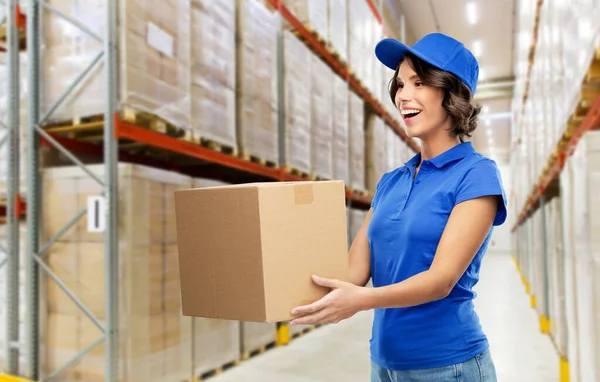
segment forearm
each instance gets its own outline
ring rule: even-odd
[[[407,279],[402,282],[382,287],[372,288],[365,288],[361,303],[362,310],[368,310],[380,308],[399,308],[420,305],[446,297],[450,289],[448,283],[440,282],[440,276],[428,270]]]
[[[364,248],[359,245],[354,245],[351,249],[349,255],[349,282],[353,284],[361,287],[366,285],[370,278],[370,271],[369,248]]]

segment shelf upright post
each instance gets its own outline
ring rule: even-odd
[[[117,189],[117,147],[115,130],[116,126],[117,78],[116,49],[117,37],[117,5],[116,0],[106,0],[105,36],[100,36],[81,22],[41,0],[29,0],[29,5],[27,38],[29,71],[28,140],[27,204],[29,285],[28,292],[27,348],[29,380],[50,380],[71,367],[96,347],[105,341],[105,381],[117,381],[118,359],[118,281]],[[105,256],[105,291],[106,295],[105,320],[98,319],[86,305],[49,267],[44,258],[49,248],[66,232],[89,212],[85,206],[49,240],[41,245],[39,220],[41,204],[41,189],[38,150],[41,137],[78,166],[86,174],[101,186],[105,208],[99,212],[105,214],[106,226],[104,232]],[[95,174],[70,151],[41,127],[97,65],[104,63],[105,95],[104,124],[104,180]],[[53,281],[100,331],[102,335],[58,368],[40,378],[39,361],[39,298],[38,275],[40,268],[48,279]],[[40,64],[42,9],[65,21],[102,44],[102,48],[89,62],[87,67],[78,74],[56,100],[44,110],[40,110]]]
[[[549,290],[548,247],[547,243],[548,237],[547,232],[548,228],[546,220],[546,196],[541,194],[539,204],[541,218],[542,244],[541,242],[542,266],[542,280],[543,306],[541,310],[541,328],[542,332],[548,331],[547,323],[549,318]]]
[[[116,19],[117,0],[107,0],[106,19],[106,32],[104,39],[105,64],[104,69],[106,92],[104,124],[104,144],[105,186],[104,191],[107,204],[106,214],[105,251],[106,321],[106,350],[105,359],[106,363],[105,382],[117,381],[118,347],[118,326],[119,288],[118,283],[119,279],[118,226],[118,189],[117,185],[118,175],[118,147],[115,135],[115,121],[116,103],[118,99],[117,86],[117,65],[116,61],[117,55],[117,24]]]
[[[7,267],[6,287],[7,309],[5,354],[7,358],[6,372],[16,376],[19,372],[20,339],[19,326],[19,269],[20,265],[19,236],[19,221],[17,204],[19,191],[19,137],[20,133],[19,122],[19,40],[16,16],[17,0],[8,0],[7,5],[7,70],[8,88],[6,129],[7,127],[6,151],[8,155],[7,165],[6,192],[6,217],[7,239],[6,251]]]
[[[36,127],[39,116],[39,71],[40,47],[39,24],[40,18],[39,0],[28,0],[27,43],[28,81],[28,113],[27,136],[27,172],[26,176],[27,182],[27,262],[27,295],[28,313],[26,323],[26,331],[28,378],[32,380],[38,380],[39,346],[38,320],[39,316],[39,287],[38,283],[39,269],[35,258],[39,248],[38,224],[39,216],[38,168],[39,158],[39,142]]]

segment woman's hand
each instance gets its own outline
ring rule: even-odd
[[[293,309],[291,313],[295,317],[289,325],[338,323],[340,321],[351,317],[360,311],[365,295],[366,288],[360,287],[351,283],[314,276],[311,279],[318,285],[333,289],[328,294],[321,299],[309,305],[301,306]]]

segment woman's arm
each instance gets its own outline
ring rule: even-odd
[[[493,223],[498,207],[498,197],[492,196],[487,196],[466,201],[455,206],[450,216],[440,242],[430,269],[399,283],[369,290],[362,299],[362,309],[405,307],[419,305],[446,297],[464,273],[484,241]]]
[[[370,271],[370,248],[367,236],[367,231],[372,215],[372,209],[370,209],[367,214],[367,215],[350,248],[349,255],[349,280],[352,284],[363,287],[367,284],[371,276]]]
[[[299,318],[292,320],[292,324],[334,323],[352,316],[359,311],[380,308],[408,307],[426,303],[446,297],[467,268],[488,234],[498,209],[498,197],[488,196],[466,201],[455,206],[449,218],[430,269],[399,283],[383,287],[373,288],[363,288],[349,283],[317,277],[312,278],[315,283],[333,289],[330,293],[315,303],[294,309],[291,313]]]

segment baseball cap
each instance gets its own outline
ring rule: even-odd
[[[477,61],[473,54],[459,41],[449,36],[439,33],[431,33],[423,37],[411,47],[408,46],[393,38],[387,38],[380,41],[375,48],[375,53],[379,61],[392,70],[396,70],[399,63],[406,53],[411,53],[422,60],[437,68],[451,73],[455,75],[463,81],[471,91],[471,95],[475,96],[479,72],[479,66]]]

